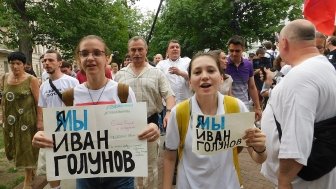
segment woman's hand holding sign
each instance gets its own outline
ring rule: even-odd
[[[245,136],[242,138],[246,141],[246,145],[249,147],[248,150],[251,156],[256,162],[261,163],[265,160],[267,156],[266,152],[266,148],[265,144],[266,138],[265,134],[258,128],[250,128],[245,131]]]
[[[35,147],[42,148],[52,148],[53,146],[53,141],[47,138],[45,135],[44,131],[38,131],[34,136],[32,141],[32,145]]]

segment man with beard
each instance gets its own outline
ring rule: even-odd
[[[42,108],[59,107],[65,106],[58,94],[63,92],[67,89],[72,88],[79,84],[78,80],[61,72],[62,59],[60,54],[54,50],[48,50],[44,55],[43,59],[43,63],[46,71],[49,75],[49,79],[43,82],[40,88],[40,92],[38,106],[39,106],[38,113],[38,128],[42,128],[40,129],[43,130],[43,125]],[[41,174],[45,174],[46,163],[45,158],[45,153],[43,149],[40,150],[38,165],[38,171]],[[50,181],[49,184],[51,188],[58,189],[60,188],[60,181]],[[53,83],[54,89],[52,86]]]

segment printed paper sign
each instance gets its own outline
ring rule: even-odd
[[[193,116],[192,135],[192,151],[197,154],[204,155],[212,154],[238,146],[246,146],[245,141],[241,139],[245,134],[245,130],[249,128],[253,127],[255,118],[254,117],[254,112],[248,112],[244,113],[237,113],[221,115],[211,116],[201,115]]]
[[[47,137],[52,139],[54,143],[54,148],[46,150],[47,178],[48,181],[55,180],[96,177],[122,177],[126,176],[137,177],[147,177],[147,140],[140,141],[136,136],[147,126],[146,105],[144,102],[131,104],[105,105],[72,107],[50,108],[43,109],[44,124]]]

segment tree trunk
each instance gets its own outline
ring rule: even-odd
[[[27,12],[26,7],[26,0],[15,0],[10,3],[12,8],[16,13],[20,15],[21,21],[18,26],[18,37],[19,47],[19,51],[25,54],[27,59],[27,63],[33,64],[32,63],[32,51],[33,53],[32,44],[33,46],[31,27],[29,22],[30,22]]]

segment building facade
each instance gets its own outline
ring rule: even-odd
[[[41,77],[43,69],[42,64],[43,63],[39,62],[39,58],[47,49],[44,47],[40,45],[35,45],[37,46],[33,47],[32,61],[32,67],[34,70],[34,71],[38,77]],[[11,49],[8,49],[5,45],[1,44],[0,45],[0,75],[10,72],[9,64],[8,63],[7,58],[8,54],[16,50]]]

